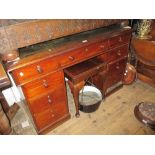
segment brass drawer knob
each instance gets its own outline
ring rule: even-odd
[[[69,56],[68,59],[72,61],[76,59],[72,56]]]
[[[48,103],[52,103],[52,100],[50,95],[47,96],[48,100]]]
[[[116,66],[116,69],[120,69],[120,67],[118,66]]]
[[[42,73],[43,71],[43,70],[40,65],[35,66],[37,67],[37,69],[38,73]]]
[[[48,82],[45,80],[43,80],[43,85],[46,89],[48,86]]]
[[[100,48],[104,49],[106,47],[104,45],[100,45]]]
[[[121,56],[121,52],[122,51],[118,50],[117,55],[120,56]]]
[[[88,48],[85,48],[86,53],[88,50]]]
[[[98,70],[101,68],[99,66],[95,68]]]
[[[119,42],[122,42],[122,37],[119,37]]]
[[[23,74],[25,73],[21,72],[19,73],[20,77],[23,77],[25,75]]]

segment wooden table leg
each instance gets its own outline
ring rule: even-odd
[[[73,95],[75,104],[76,112],[75,116],[78,117],[80,116],[79,109],[79,91],[84,87],[85,83],[85,81],[82,81],[76,84],[75,84],[69,80],[68,83],[70,87],[71,91]]]

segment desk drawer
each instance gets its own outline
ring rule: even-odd
[[[103,41],[99,42],[98,42],[88,46],[88,47],[85,48],[85,53],[84,51],[85,56],[83,57],[87,57],[85,58],[90,57],[91,57],[95,56],[101,52],[107,50],[108,48],[108,40]]]
[[[115,63],[109,64],[108,74],[107,76],[106,83],[106,87],[108,88],[115,84],[116,83],[120,81],[122,81],[122,79],[124,75],[126,64],[127,59],[123,59]]]
[[[60,63],[62,67],[63,65],[63,67],[68,65],[72,65],[77,63],[81,61],[82,60],[84,60],[92,57],[96,55],[100,52],[107,49],[108,47],[108,42],[107,40],[105,41],[99,42],[91,44],[92,45],[85,46],[81,48],[74,50],[76,51],[71,51],[67,53],[62,56],[60,56]]]
[[[59,106],[59,104],[64,102],[65,104],[66,98],[66,93],[65,88],[61,85],[62,86],[57,86],[59,87],[54,90],[50,91],[43,95],[41,95],[36,98],[32,99],[28,99],[28,103],[32,113],[35,114],[37,114],[47,110],[48,109],[53,108],[54,104],[58,104]],[[51,110],[52,112],[52,109]]]
[[[107,61],[110,62],[115,61],[119,59],[127,56],[128,54],[128,45],[126,45],[121,47],[120,47],[112,50],[107,53]]]
[[[34,119],[34,121],[38,129],[39,130],[48,126],[51,124],[55,123],[57,120],[61,119],[61,118],[69,113],[68,110],[66,95],[66,92],[65,85],[58,85],[54,90],[50,91],[45,94],[33,99],[28,99],[28,104]]]
[[[131,34],[130,33],[126,33],[124,34],[110,38],[109,43],[109,47],[112,48],[123,45],[123,44],[128,43],[129,43],[131,36]]]
[[[55,123],[59,121],[60,121],[60,119],[67,115],[68,113],[69,115],[68,111],[68,107],[67,109],[66,103],[62,102],[60,103],[58,104],[60,105],[54,105],[50,107],[52,108],[49,108],[39,113],[37,113],[33,114],[34,121],[36,125],[38,130],[40,130],[54,124]]]
[[[42,94],[55,89],[59,86],[57,85],[64,85],[64,75],[63,71],[59,71],[54,73],[53,73],[36,80],[33,80],[33,81],[26,84],[22,86],[22,87],[24,94],[27,98],[31,98],[36,97]]]
[[[50,72],[59,68],[59,64],[58,63],[57,58],[51,58],[44,60],[37,63],[36,63],[29,65],[26,66],[15,70],[12,72],[14,79],[17,85],[22,84],[31,80],[39,77]]]

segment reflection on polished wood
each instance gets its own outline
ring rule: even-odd
[[[149,84],[153,86],[155,86],[155,38],[153,37],[150,39],[144,40],[133,37],[132,40],[131,44],[136,54],[137,64],[137,66],[138,78],[143,81],[148,83]]]

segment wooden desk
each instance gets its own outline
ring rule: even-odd
[[[121,51],[127,51],[128,46],[131,33],[131,30],[127,29],[112,30],[108,28],[101,32],[95,33],[98,31],[90,32],[89,30],[105,27],[115,24],[122,25],[128,21],[126,20],[105,20],[95,19],[89,20],[85,19],[77,20],[26,20],[13,20],[0,20],[0,53],[8,71],[12,74],[17,86],[21,86],[25,96],[37,129],[38,133],[42,133],[46,130],[59,124],[70,117],[68,110],[66,95],[66,88],[65,86],[63,69],[78,63],[103,54],[102,58],[107,57],[106,60],[110,65],[110,61],[117,63],[121,59],[125,60],[121,69],[118,64],[117,65],[118,70],[122,70],[121,72],[117,71],[120,77],[116,79],[114,75],[109,74],[108,81],[112,81],[105,87],[106,89],[121,80],[121,76],[125,67],[125,64],[127,55],[120,55]],[[28,48],[23,48],[32,45],[37,44],[38,46],[31,46]],[[53,40],[42,44],[38,44],[49,40]],[[63,37],[75,34],[77,36]],[[113,58],[109,56],[113,54]],[[109,79],[111,75],[113,78]],[[82,35],[76,33],[82,33]],[[13,61],[10,63],[7,61]]]
[[[67,101],[66,92],[66,88],[64,78],[64,74],[63,69],[73,65],[87,60],[94,57],[97,57],[108,64],[108,74],[106,80],[106,85],[104,85],[104,91],[108,90],[108,92],[121,85],[122,85],[122,80],[126,65],[128,50],[129,43],[131,35],[131,28],[122,28],[119,26],[110,26],[112,27],[97,29],[74,35],[53,40],[21,49],[19,53],[20,59],[15,61],[11,63],[7,63],[6,66],[8,70],[12,75],[16,84],[21,87],[26,98],[28,106],[31,112],[36,128],[37,132],[40,134],[45,132],[61,123],[70,118]],[[111,87],[115,85],[116,86],[112,88]],[[107,88],[111,88],[110,90]]]

